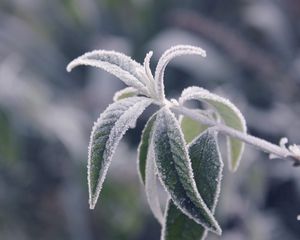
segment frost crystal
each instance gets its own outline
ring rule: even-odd
[[[280,139],[279,143],[280,147],[287,150],[286,144],[288,143],[288,138],[284,137]]]
[[[194,178],[191,162],[183,135],[178,122],[173,113],[167,108],[163,108],[158,112],[154,128],[153,136],[153,140],[156,164],[158,172],[158,175],[163,185],[171,197],[176,206],[190,218],[206,227],[210,230],[219,234],[221,234],[221,230],[214,217],[199,194]]]
[[[144,93],[147,93],[147,90],[144,84],[145,80],[138,71],[144,71],[143,66],[124,54],[113,51],[101,50],[94,50],[96,51],[89,52],[73,60],[67,67],[67,71],[71,71],[75,67],[82,65],[92,66],[100,68],[114,75],[124,82],[126,85],[134,87]]]
[[[187,45],[179,45],[172,47],[166,51],[164,53],[159,60],[159,61],[156,68],[155,73],[156,91],[158,95],[161,100],[165,99],[164,88],[164,82],[163,84],[164,76],[164,72],[167,65],[172,59],[178,56],[187,55],[199,55],[203,57],[206,57],[206,52],[202,49],[201,48]]]
[[[101,190],[102,186],[104,180],[113,155],[118,144],[122,137],[130,126],[134,125],[137,119],[147,106],[151,105],[152,100],[142,97],[130,97],[111,104],[100,116],[100,117],[95,124],[92,131],[89,147],[88,170],[89,198],[90,196],[90,209],[94,208]]]
[[[161,209],[157,190],[157,186],[156,179],[157,179],[156,174],[156,169],[154,161],[155,161],[154,156],[154,152],[152,143],[150,141],[150,146],[148,152],[146,166],[145,188],[146,192],[147,199],[151,210],[152,210],[153,214],[162,225],[163,223],[163,216],[162,209]]]
[[[196,100],[205,102],[209,104],[216,112],[224,122],[228,126],[242,132],[246,132],[247,129],[245,120],[242,114],[234,104],[233,104],[227,99],[214,94],[205,89],[198,87],[189,87],[184,89],[179,99],[180,105],[189,100]],[[236,139],[231,137],[227,137],[228,153],[228,157],[230,169],[234,171],[238,168],[242,154],[244,150],[244,143]]]
[[[292,144],[294,145],[290,145],[289,148],[290,151],[293,155],[298,156],[300,157],[300,145]]]

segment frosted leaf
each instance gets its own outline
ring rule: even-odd
[[[205,203],[212,212],[214,213],[220,191],[221,185],[223,165],[217,142],[216,133],[210,130],[206,130],[189,145],[188,149],[192,164],[192,167],[197,188]],[[164,240],[179,240],[184,239],[186,240],[203,239],[207,236],[207,231],[205,228],[189,218],[179,210],[173,202],[170,199],[167,206],[165,223],[162,230],[162,234]]]
[[[124,54],[113,51],[101,50],[94,50],[96,51],[89,52],[75,59],[67,65],[67,71],[71,72],[70,71],[74,68],[78,66],[83,65],[92,66],[100,68],[114,75],[124,82],[127,85],[135,88],[139,90],[144,93],[147,93],[147,90],[143,83],[145,80],[142,75],[137,72],[141,71],[145,71],[144,70],[143,66]]]
[[[138,95],[138,93],[137,89],[136,89],[132,87],[127,87],[123,89],[119,91],[118,91],[114,94],[113,101],[115,102],[125,98],[132,97]]]
[[[130,97],[132,98],[127,98],[114,103],[108,106],[106,110],[102,113],[97,121],[94,125],[91,135],[89,147],[88,168],[89,201],[91,210],[95,207],[104,180],[113,155],[118,144],[122,137],[130,126],[134,124],[145,108],[151,104],[152,100],[144,97]]]
[[[172,47],[166,51],[164,53],[159,60],[155,71],[155,77],[156,91],[158,95],[161,100],[165,99],[164,86],[164,72],[167,65],[172,59],[178,56],[187,55],[199,55],[203,57],[206,57],[206,52],[202,49],[201,48],[187,45],[179,45]]]
[[[298,215],[297,218],[298,221],[300,221],[300,215]]]
[[[156,117],[155,113],[147,122],[143,130],[140,143],[138,147],[138,159],[137,157],[138,172],[141,180],[143,184],[145,184],[145,180],[146,164],[148,151],[150,143],[150,137],[154,122],[155,122]]]
[[[202,101],[207,103],[214,108],[226,125],[239,131],[243,132],[247,132],[246,124],[245,120],[243,116],[236,106],[232,104],[229,100],[214,94],[210,92],[205,89],[198,87],[189,87],[183,91],[179,101],[182,105],[185,101],[192,100],[197,100]],[[231,137],[227,137],[228,154],[229,166],[232,171],[236,171],[239,165],[242,154],[244,150],[244,146],[245,144],[237,139]]]
[[[150,146],[148,151],[146,164],[145,185],[145,189],[147,198],[150,208],[154,215],[161,225],[163,224],[163,217],[162,208],[161,210],[157,189],[157,184],[156,180],[157,178],[156,174],[154,154],[153,146],[150,142]]]
[[[220,235],[221,231],[219,226],[211,212],[208,208],[198,192],[194,178],[190,159],[186,148],[186,144],[178,122],[174,115],[166,106],[159,111],[154,125],[153,140],[156,163],[159,178],[175,204],[180,210],[190,218],[214,232]]]
[[[153,147],[151,143],[153,125],[156,118],[156,114],[154,114],[148,121],[142,133],[141,141],[138,147],[138,170],[140,178],[142,182],[145,186],[146,194],[149,205],[154,215],[161,224],[163,223],[163,214],[160,205],[157,190],[156,176],[155,172],[154,156]]]
[[[150,66],[150,61],[153,54],[153,53],[151,50],[148,54],[147,52],[145,59],[144,60],[143,66],[144,65],[145,72],[149,80],[154,81],[153,75],[152,74]]]

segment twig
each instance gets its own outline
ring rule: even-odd
[[[300,165],[300,156],[295,155],[286,148],[269,142],[267,141],[239,131],[223,124],[210,119],[209,118],[183,106],[176,106],[174,105],[170,108],[175,112],[189,117],[204,124],[209,126],[213,126],[216,130],[226,135],[231,137],[236,138],[244,142],[254,146],[259,149],[263,151],[274,155],[280,158],[289,160],[293,161],[295,166]]]

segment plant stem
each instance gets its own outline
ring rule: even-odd
[[[254,146],[259,149],[265,152],[278,156],[279,158],[292,160],[296,166],[300,164],[300,157],[292,154],[288,149],[259,138],[237,130],[215,121],[205,116],[198,113],[191,109],[182,106],[172,105],[171,107],[174,112],[187,116],[206,125],[213,127],[218,131],[226,135],[231,137],[236,138],[244,142]]]

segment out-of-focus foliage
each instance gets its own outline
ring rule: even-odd
[[[160,230],[146,207],[145,198],[136,174],[136,153],[131,150],[136,148],[139,132],[146,119],[140,119],[137,124],[138,130],[130,130],[117,153],[106,184],[103,189],[101,204],[93,211],[88,210],[88,198],[86,182],[86,155],[91,123],[113,98],[113,93],[124,86],[112,76],[91,68],[81,68],[69,74],[64,69],[70,60],[92,49],[113,49],[130,55],[140,62],[149,50],[155,50],[154,60],[158,58],[164,50],[175,44],[185,44],[198,45],[207,51],[207,59],[179,58],[172,61],[165,75],[167,96],[177,96],[184,87],[198,85],[231,99],[241,110],[247,120],[249,132],[277,143],[281,136],[287,136],[292,142],[300,143],[300,113],[300,2],[295,0],[277,1],[215,0],[161,1],[139,0],[66,0],[62,1],[2,0],[0,4],[0,235],[3,240],[20,239],[88,239],[158,239]],[[238,172],[233,176],[225,174],[220,206],[216,210],[223,232],[222,239],[300,239],[299,221],[295,220],[300,211],[300,178],[299,169],[279,160],[268,161],[266,156],[246,146],[245,156]],[[215,239],[209,235],[207,239]]]

